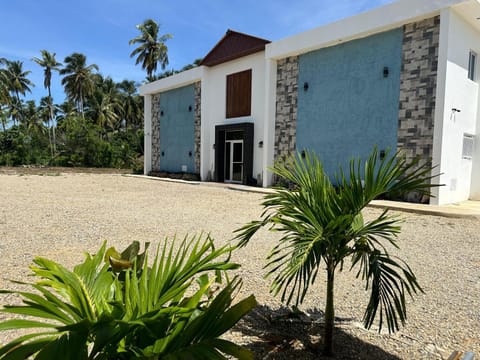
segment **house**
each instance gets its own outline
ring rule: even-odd
[[[410,159],[418,156],[438,166],[439,182],[446,185],[434,190],[433,204],[444,204],[470,199],[480,200],[480,145],[480,113],[479,72],[480,36],[480,2],[476,0],[400,0],[391,4],[324,26],[273,42],[229,30],[214,48],[207,54],[199,67],[142,86],[140,90],[145,102],[145,173],[155,170],[198,173],[202,180],[254,184],[266,187],[272,184],[273,178],[266,168],[292,152],[313,149],[319,154],[329,174],[353,157],[365,157],[376,144],[381,151],[401,149]]]

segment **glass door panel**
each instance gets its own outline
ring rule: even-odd
[[[230,141],[226,141],[225,146],[225,181],[227,182],[231,181],[231,143]]]
[[[243,140],[225,140],[225,181],[230,182],[241,183],[243,178]]]

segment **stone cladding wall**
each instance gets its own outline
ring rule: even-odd
[[[402,151],[410,160],[418,156],[430,162],[432,157],[436,92],[440,23],[440,17],[436,16],[422,21],[404,25],[402,69],[401,69],[399,115],[397,149]]]
[[[194,85],[194,104],[195,102],[194,109],[194,138],[195,168],[195,172],[200,174],[200,167],[201,145],[201,82],[196,82]]]
[[[298,56],[295,56],[279,60],[277,64],[276,106],[275,127],[274,161],[284,159],[295,151],[296,147],[296,135],[298,84]]]
[[[160,171],[160,117],[161,112],[160,107],[160,94],[152,95],[152,112],[151,110],[152,118],[152,134],[151,138],[152,144],[151,151],[152,171]]]

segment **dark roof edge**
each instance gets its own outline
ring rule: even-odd
[[[265,48],[266,44],[272,43],[270,42],[272,41],[250,35],[240,32],[228,29],[224,35],[216,44],[207,54],[199,65],[212,66],[216,65],[239,58],[245,56],[258,52],[263,51]],[[230,34],[237,34],[242,36],[251,38],[263,42],[263,44],[247,50],[245,50],[236,54],[219,59],[212,61],[208,61],[208,58],[218,47]]]

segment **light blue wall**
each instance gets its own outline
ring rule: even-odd
[[[403,33],[402,28],[312,52],[299,56],[297,132],[296,143],[297,152],[306,149],[315,150],[320,157],[328,174],[333,175],[341,164],[344,168],[352,157],[365,158],[371,151],[374,145],[378,145],[379,150],[390,148],[396,152],[399,105],[400,79]],[[385,78],[383,74],[384,67],[388,67],[389,75]],[[304,82],[309,84],[308,90],[304,91]]]
[[[182,164],[187,166],[187,172],[195,173],[194,162],[195,156],[194,152],[195,148],[194,143],[194,85],[191,85],[161,93],[160,98],[160,110],[164,112],[160,117],[160,170],[171,172],[182,172]],[[188,110],[191,105],[191,111]],[[191,156],[188,155],[191,151]]]

